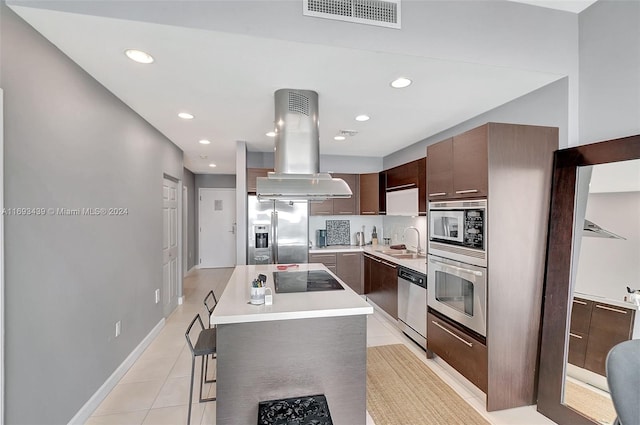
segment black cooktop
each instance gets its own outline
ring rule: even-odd
[[[311,292],[318,291],[345,290],[342,286],[334,277],[324,270],[313,270],[311,271],[297,271],[273,272],[275,288],[275,293]]]

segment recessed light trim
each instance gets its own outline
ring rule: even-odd
[[[346,137],[345,136],[341,136],[339,135],[334,137],[334,140],[338,141],[342,141],[346,140]]]
[[[178,112],[178,117],[185,120],[191,120],[195,118],[196,117],[192,114],[187,112],[180,112],[179,114]]]
[[[275,137],[276,135],[276,133],[272,131],[271,131],[264,134],[268,137]]]
[[[199,143],[204,145],[208,145],[212,142],[206,139],[202,139],[198,141],[200,142]]]
[[[216,166],[216,164],[212,163],[211,164],[210,162],[209,167],[215,168]]]
[[[144,64],[149,64],[154,62],[154,58],[149,54],[143,51],[135,49],[126,49],[125,53],[128,58],[136,62]]]
[[[407,87],[412,84],[412,80],[409,79],[404,77],[399,77],[390,83],[390,85],[394,88],[403,88]]]
[[[361,122],[368,121],[370,118],[371,117],[365,114],[362,114],[355,117],[355,120]]]

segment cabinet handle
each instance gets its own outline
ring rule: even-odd
[[[444,196],[448,193],[446,192],[440,192],[436,193],[430,193],[429,196]]]
[[[582,305],[587,305],[587,302],[582,301],[574,299],[573,302],[574,303]]]
[[[465,344],[470,347],[473,347],[473,344],[469,342],[452,332],[441,325],[437,322],[432,320],[432,323],[441,329],[457,339]]]
[[[584,338],[583,337],[579,335],[573,333],[569,333],[570,336],[573,337],[580,339]]]
[[[454,192],[457,194],[465,194],[472,193],[476,193],[479,191],[476,189],[471,189],[467,190],[462,190]]]
[[[332,257],[335,255],[331,254],[312,254],[314,258],[323,257]]]
[[[622,310],[605,306],[599,305],[596,304],[596,307],[602,309],[606,310],[623,314],[627,314],[627,311]]]
[[[390,187],[386,188],[387,191],[390,191],[398,189],[413,187],[417,186],[417,184],[415,183],[408,183],[410,184],[406,184]]]
[[[354,253],[343,253],[340,255],[345,256],[355,256],[359,254]]]
[[[369,254],[365,254],[363,253],[364,256],[377,262],[381,262],[381,260],[376,257]]]
[[[362,211],[361,213],[362,215],[369,214],[376,214],[376,212],[370,211]]]
[[[337,213],[340,214],[349,214],[353,215],[355,213],[352,211],[341,211]]]
[[[380,260],[381,263],[382,261],[382,263],[395,269],[396,268],[398,267],[394,264],[386,262],[387,261]]]

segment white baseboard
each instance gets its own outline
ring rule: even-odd
[[[140,343],[129,355],[113,373],[85,404],[68,423],[68,425],[79,425],[84,424],[95,410],[113,389],[130,368],[160,332],[166,323],[163,317],[159,322]]]

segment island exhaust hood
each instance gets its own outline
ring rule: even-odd
[[[319,173],[319,146],[318,95],[315,91],[290,89],[280,89],[275,92],[275,119],[276,131],[274,172],[268,173],[268,177],[257,177],[256,193],[259,199],[276,200],[311,200],[320,201],[332,198],[351,198],[352,192],[344,179],[332,178],[329,173]]]
[[[596,224],[590,221],[585,219],[584,221],[583,236],[605,238],[614,239],[618,239],[627,240],[623,237],[608,231],[602,228]]]

